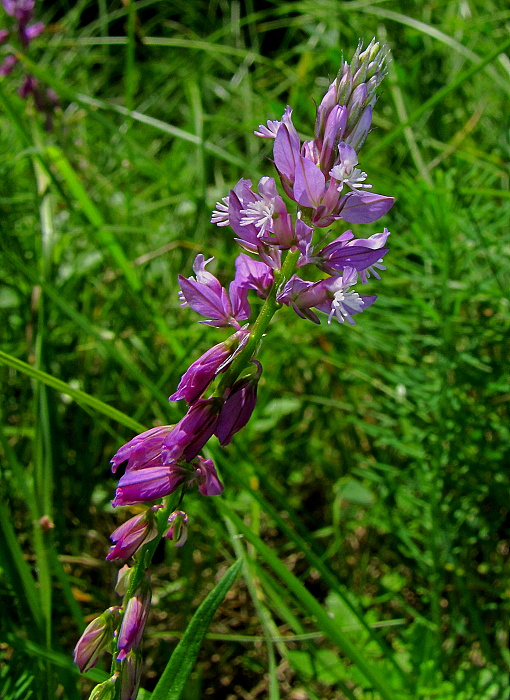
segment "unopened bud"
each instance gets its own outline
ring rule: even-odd
[[[346,131],[349,132],[354,128],[367,104],[367,86],[363,83],[356,87],[352,94],[347,107],[349,116],[348,117]]]
[[[113,639],[113,635],[118,623],[120,615],[120,608],[115,606],[108,609],[101,615],[92,621],[86,628],[75,647],[74,654],[74,660],[82,673],[83,673],[94,667],[102,651],[106,649]]]
[[[120,700],[136,700],[139,686],[142,668],[142,661],[141,656],[138,652],[131,651],[127,655],[122,665],[120,676]]]
[[[187,540],[188,530],[188,517],[186,513],[182,511],[175,511],[168,517],[168,523],[170,526],[169,530],[165,533],[165,537],[173,541],[174,545],[177,547],[183,546]]]
[[[128,592],[129,586],[133,569],[127,565],[124,565],[118,572],[116,585],[115,590],[118,595],[123,596]]]
[[[96,686],[91,692],[88,700],[114,700],[115,696],[115,687],[116,681],[118,677],[118,673],[115,673],[112,677],[100,684]]]
[[[151,598],[151,587],[149,574],[147,573],[135,591],[133,595],[127,602],[118,637],[117,645],[119,652],[117,657],[117,661],[122,661],[132,649],[136,649],[140,644],[147,618],[150,610]]]
[[[350,97],[353,87],[351,70],[348,64],[345,62],[337,78],[337,103],[342,106],[346,105]]]

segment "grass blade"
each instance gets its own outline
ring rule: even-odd
[[[0,363],[8,366],[70,397],[80,404],[89,407],[98,412],[138,432],[145,430],[145,427],[127,415],[90,395],[80,390],[71,388],[68,384],[16,358],[11,355],[0,350]]]

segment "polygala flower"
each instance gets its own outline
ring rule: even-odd
[[[224,446],[229,444],[232,440],[234,434],[243,428],[249,420],[256,404],[258,383],[262,372],[262,367],[259,361],[253,360],[252,362],[256,365],[257,369],[255,373],[242,378],[233,385],[221,409],[215,429],[215,433],[219,440],[220,444]]]
[[[212,347],[190,366],[181,379],[176,392],[169,397],[170,402],[184,399],[191,405],[199,398],[219,373],[224,372],[237,353],[245,344],[249,335],[249,331],[241,329],[225,341]]]
[[[118,467],[123,463],[127,461],[126,471],[145,468],[151,466],[156,466],[161,463],[161,453],[163,442],[173,429],[173,425],[166,425],[152,428],[136,436],[131,440],[120,448],[111,460],[112,466],[112,472],[115,473]]]
[[[389,230],[357,239],[350,229],[335,237],[328,229],[338,220],[360,225],[374,222],[387,213],[395,201],[392,197],[372,192],[360,150],[370,130],[377,88],[387,72],[388,50],[373,40],[364,51],[360,43],[350,64],[345,61],[318,106],[312,139],[302,142],[293,121],[292,109],[287,106],[280,120],[269,120],[254,133],[261,138],[273,140],[273,160],[277,177],[263,176],[254,187],[249,179],[241,178],[217,204],[210,220],[224,231],[228,225],[243,252],[236,257],[234,278],[227,288],[206,267],[213,261],[198,253],[193,264],[193,276],[179,275],[180,301],[203,317],[200,323],[219,329],[233,328],[235,333],[213,345],[187,368],[169,401],[185,400],[189,407],[177,424],[154,427],[137,435],[119,449],[111,460],[113,472],[125,464],[112,504],[116,506],[136,505],[166,498],[180,489],[179,496],[148,507],[143,513],[133,516],[113,532],[109,560],[124,562],[160,534],[180,548],[187,540],[188,516],[179,508],[188,490],[196,487],[202,496],[218,496],[224,491],[213,461],[199,454],[214,435],[223,447],[247,424],[255,409],[262,366],[256,356],[274,314],[283,304],[292,308],[300,317],[318,324],[323,313],[328,323],[355,324],[354,317],[368,309],[378,298],[373,294],[359,294],[358,282],[365,286],[372,277],[378,279],[388,248]],[[119,663],[104,692],[106,698],[115,684],[115,698],[135,700],[141,673],[140,643],[151,605],[151,590],[146,561],[139,557],[132,568],[122,567],[116,589],[124,598],[125,610],[117,636],[118,612],[113,609],[87,627],[74,655],[82,671],[92,667],[100,651],[116,639]],[[261,311],[251,328],[248,294],[257,295]],[[34,92],[38,86],[27,77],[21,93]],[[4,62],[3,72],[13,70],[14,64]],[[175,508],[163,529],[164,514]]]
[[[357,273],[355,268],[346,267],[341,277],[333,277],[314,283],[305,281],[295,276],[289,280],[282,293],[278,295],[277,300],[292,307],[300,317],[306,318],[317,324],[321,322],[318,317],[311,309],[315,308],[327,314],[329,324],[334,316],[340,324],[347,320],[351,325],[355,324],[352,316],[363,311],[375,302],[377,297],[373,295],[361,295],[350,288],[357,282]]]
[[[215,276],[208,272],[205,268],[212,258],[206,261],[200,253],[196,258],[193,267],[196,277],[186,278],[179,274],[179,282],[181,289],[181,301],[183,306],[187,304],[201,315],[210,318],[200,323],[217,327],[224,327],[233,326],[236,330],[240,329],[239,321],[244,321],[248,319],[251,313],[247,298],[247,290],[239,287],[235,280],[230,285],[228,294]]]
[[[106,557],[107,560],[125,562],[145,544],[153,540],[158,535],[158,526],[153,514],[162,506],[154,506],[138,516],[135,516],[127,521],[113,532],[109,537],[114,543]]]
[[[174,429],[166,438],[163,444],[162,454],[165,465],[183,459],[191,463],[214,432],[218,416],[222,403],[221,398],[213,397],[208,399],[199,399],[191,406],[186,414],[176,425]]]
[[[146,573],[144,578],[134,593],[129,599],[126,606],[119,633],[117,643],[118,650],[117,661],[123,661],[130,651],[139,647],[147,618],[149,613],[152,594],[149,575]]]
[[[74,660],[82,673],[86,672],[95,666],[101,653],[108,648],[111,643],[114,631],[117,626],[120,616],[120,608],[116,606],[109,608],[102,614],[91,622],[84,631],[75,647],[74,654]]]

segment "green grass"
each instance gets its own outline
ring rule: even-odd
[[[214,205],[240,177],[273,176],[269,144],[251,132],[291,104],[299,133],[311,135],[316,102],[360,38],[367,43],[374,35],[390,44],[393,61],[375,110],[375,124],[359,159],[376,191],[397,197],[394,208],[369,233],[389,227],[391,249],[381,281],[369,283],[379,300],[352,328],[310,324],[283,308],[273,322],[260,355],[264,368],[256,414],[228,448],[210,447],[226,487],[222,500],[186,497],[191,532],[185,548],[158,551],[152,568],[156,599],[144,645],[143,687],[148,698],[198,606],[236,558],[243,560],[242,574],[217,611],[182,699],[415,698],[421,700],[502,700],[510,696],[508,638],[510,612],[508,491],[510,310],[508,292],[510,273],[509,126],[506,107],[510,88],[506,5],[498,2],[441,3],[319,0],[295,2],[114,2],[40,3],[38,17],[50,26],[21,61],[59,94],[62,107],[49,134],[32,106],[17,96],[22,66],[0,82],[1,269],[0,274],[2,412],[0,495],[0,695],[10,700],[83,699],[108,668],[107,660],[82,681],[69,659],[84,623],[113,603],[116,567],[104,561],[110,532],[126,517],[110,508],[116,481],[109,475],[109,458],[139,427],[178,421],[183,410],[166,401],[190,362],[226,334],[199,325],[193,312],[178,305],[177,273],[189,275],[196,252],[215,257],[216,273],[228,283],[238,251],[230,231],[208,223]],[[45,531],[37,522],[48,515],[56,527]]]

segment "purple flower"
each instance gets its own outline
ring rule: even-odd
[[[341,277],[333,277],[314,283],[307,282],[294,276],[285,287],[283,291],[276,299],[282,303],[292,306],[297,314],[316,323],[320,322],[318,316],[310,309],[315,308],[328,314],[328,325],[334,316],[341,324],[346,320],[352,325],[355,323],[352,316],[363,311],[376,301],[377,296],[373,295],[361,295],[350,289],[357,282],[357,271],[353,268],[346,268]]]
[[[140,683],[142,667],[142,656],[136,651],[130,651],[126,656],[122,665],[120,673],[120,700],[136,700]]]
[[[7,14],[16,18],[16,19],[28,22],[31,19],[35,3],[35,0],[1,0]]]
[[[299,137],[291,120],[292,110],[289,106],[287,106],[281,120],[267,120],[267,126],[259,125],[259,131],[254,131],[255,134],[263,138],[275,138],[281,125],[285,124],[289,130],[292,138],[297,142],[299,148]]]
[[[200,494],[207,496],[213,496],[220,495],[223,490],[223,486],[220,481],[213,463],[212,460],[198,456],[198,464],[195,462],[196,471],[195,478]]]
[[[126,658],[128,652],[139,647],[147,618],[149,613],[152,595],[149,575],[147,574],[134,593],[129,599],[126,606],[119,633],[117,643],[118,652],[117,661],[121,661]]]
[[[115,473],[119,465],[128,460],[127,471],[141,469],[151,466],[156,466],[161,465],[161,461],[160,457],[163,443],[166,437],[170,434],[174,427],[166,425],[152,428],[136,436],[131,440],[120,448],[111,460],[112,466],[112,472]]]
[[[173,512],[168,519],[168,524],[171,526],[165,534],[166,538],[173,541],[174,545],[177,547],[183,546],[187,540],[188,528],[188,515],[184,512],[179,510]]]
[[[197,455],[214,432],[222,400],[214,397],[207,399],[199,399],[191,406],[186,414],[176,425],[173,431],[168,435],[163,444],[162,455],[164,464],[170,464],[183,458],[190,463]]]
[[[7,14],[15,18],[17,22],[18,35],[21,42],[25,47],[29,45],[30,41],[38,36],[45,28],[44,24],[37,23],[28,27],[28,24],[32,18],[34,6],[34,0],[1,0]]]
[[[366,185],[362,184],[367,177],[367,173],[363,172],[358,168],[354,167],[358,164],[358,158],[354,148],[343,142],[338,145],[339,157],[335,162],[337,162],[328,173],[339,183],[337,189],[340,193],[346,183],[351,189],[360,188],[371,188],[371,185]]]
[[[225,341],[212,347],[190,366],[181,379],[176,392],[169,397],[170,402],[184,399],[191,405],[198,399],[218,374],[225,371],[237,353],[245,344],[249,336],[249,330],[240,330]]]
[[[126,471],[119,481],[114,500],[112,502],[113,507],[138,504],[162,498],[174,492],[182,484],[189,480],[190,475],[189,470],[176,464],[169,464],[165,466],[146,467],[141,469]]]
[[[256,404],[258,383],[262,372],[262,365],[257,361],[251,361],[257,366],[257,371],[253,374],[242,378],[233,385],[221,409],[215,430],[215,433],[221,445],[227,445],[232,441],[233,435],[245,426],[249,420]]]
[[[353,239],[352,231],[347,231],[323,248],[316,254],[300,260],[300,266],[308,262],[316,264],[318,268],[330,275],[337,276],[343,272],[348,266],[354,268],[359,272],[365,271],[380,260],[388,252],[387,248],[382,249],[382,237],[367,244],[368,239]]]
[[[18,60],[12,55],[8,55],[0,66],[0,75],[5,76],[9,75],[13,70]]]
[[[89,624],[82,634],[74,649],[74,660],[82,673],[86,672],[95,666],[102,651],[106,649],[113,639],[113,634],[120,617],[120,608],[115,606],[108,609]]]
[[[211,221],[219,226],[230,225],[239,238],[235,239],[241,247],[249,252],[259,254],[264,262],[273,269],[279,269],[281,264],[281,253],[272,246],[278,242],[272,238],[274,228],[278,232],[278,236],[283,240],[288,239],[291,222],[282,199],[277,194],[273,178],[262,178],[259,184],[259,194],[254,193],[251,188],[252,184],[250,180],[241,179],[230,192],[228,197],[223,198],[222,203],[217,203],[218,209],[214,211]],[[270,245],[265,243],[268,237]]]
[[[107,560],[124,562],[132,556],[136,551],[156,537],[158,533],[158,527],[153,514],[162,506],[154,506],[145,512],[131,518],[113,532],[110,537],[111,541],[115,543],[111,548],[109,553],[106,557]]]
[[[208,272],[205,267],[212,259],[205,261],[204,256],[200,254],[196,257],[193,268],[197,278],[186,278],[179,274],[179,283],[182,289],[180,296],[184,305],[189,304],[195,311],[209,319],[200,323],[217,327],[233,326],[236,330],[240,329],[239,321],[247,320],[251,313],[250,307],[247,300],[247,291],[238,287],[235,281],[231,283],[229,289],[230,297],[215,276]]]
[[[236,274],[235,278],[239,286],[246,289],[255,289],[261,298],[266,298],[269,290],[272,286],[274,281],[274,277],[272,269],[262,262],[256,261],[245,254],[241,253],[236,259],[235,263],[236,269]]]

